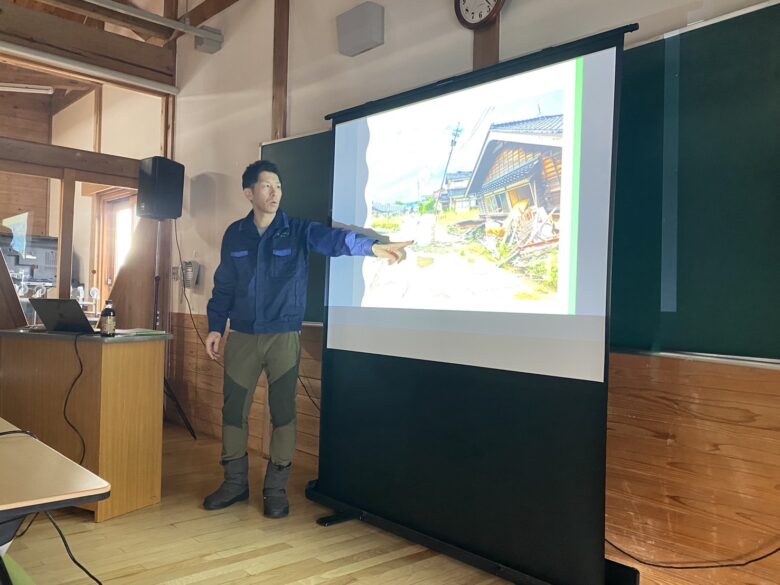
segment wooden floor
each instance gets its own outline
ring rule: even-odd
[[[338,585],[384,584],[475,585],[501,584],[506,582],[357,521],[327,528],[318,527],[313,520],[329,511],[305,499],[303,493],[306,482],[317,474],[298,465],[293,474],[291,486],[292,517],[281,521],[264,520],[259,510],[259,489],[255,489],[249,504],[238,504],[219,512],[205,512],[200,505],[202,498],[220,481],[219,444],[211,439],[192,440],[181,427],[169,425],[165,430],[163,497],[162,504],[99,524],[91,522],[89,514],[72,509],[55,514],[77,558],[107,585],[259,584]],[[40,517],[25,536],[13,543],[10,553],[40,585],[71,585],[92,583],[69,560],[52,526]],[[676,571],[642,568],[642,585],[776,585],[780,579],[765,579],[738,570]],[[256,455],[250,470],[253,485],[260,486],[264,465]],[[631,564],[608,547],[607,556]]]
[[[72,509],[54,515],[66,535],[76,557],[105,584],[124,585],[323,584],[333,585],[362,584],[405,585],[409,584],[476,585],[500,584],[504,581],[358,521],[326,528],[316,525],[315,519],[330,512],[304,498],[304,486],[316,473],[298,466],[291,479],[291,517],[284,520],[266,520],[258,509],[264,464],[256,455],[250,467],[252,485],[257,485],[248,504],[237,504],[219,512],[207,512],[201,508],[202,497],[219,484],[221,469],[217,463],[221,446],[212,439],[192,440],[182,428],[168,424],[165,429],[163,496],[161,504],[98,524],[89,521],[89,514]],[[70,562],[59,538],[47,520],[39,518],[26,535],[12,544],[10,554],[39,585],[78,585],[93,583]]]

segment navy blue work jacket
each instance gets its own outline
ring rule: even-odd
[[[326,256],[372,256],[372,247],[376,240],[345,229],[328,227],[320,223],[289,217],[281,210],[261,237],[254,223],[253,210],[244,218],[230,225],[223,236],[220,263],[215,273],[213,293],[207,307],[209,330],[224,334],[228,318],[232,330],[252,334],[265,334],[297,331],[301,329],[306,303],[309,253],[313,251]]]

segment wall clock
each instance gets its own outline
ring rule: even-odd
[[[464,26],[471,29],[477,29],[488,25],[495,21],[504,5],[505,0],[454,0],[454,8],[459,21]]]

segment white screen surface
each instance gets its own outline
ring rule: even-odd
[[[339,124],[335,128],[333,224],[355,227],[388,241],[414,240],[403,263],[391,266],[374,258],[335,258],[330,261],[327,348],[373,353],[597,381],[604,380],[605,325],[616,49],[611,49]]]

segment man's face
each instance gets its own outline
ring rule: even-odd
[[[277,174],[270,172],[262,171],[259,176],[257,182],[253,185],[251,189],[244,189],[244,193],[246,197],[252,204],[254,209],[258,212],[266,214],[274,214],[278,211],[282,196],[282,188],[280,180]]]

